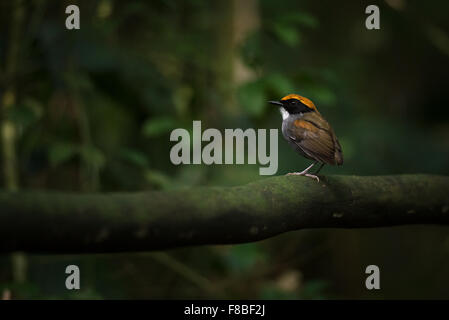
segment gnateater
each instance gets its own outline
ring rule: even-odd
[[[277,101],[269,101],[269,103],[280,107],[283,120],[282,127],[282,133],[284,137],[293,148],[300,154],[308,159],[315,161],[303,171],[290,173],[287,175],[297,175],[306,176],[315,179],[319,182],[318,173],[325,164],[334,165],[343,165],[343,160],[342,149],[338,140],[332,128],[319,112],[313,102],[309,99],[296,94],[290,94]],[[317,171],[313,174],[308,173],[311,168],[318,163],[322,163]]]

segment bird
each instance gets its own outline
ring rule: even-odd
[[[283,119],[282,126],[282,134],[289,144],[292,147],[301,155],[306,158],[315,161],[301,172],[288,173],[287,175],[294,175],[305,176],[320,181],[317,175],[325,164],[332,165],[343,165],[343,155],[341,146],[330,124],[325,120],[311,100],[297,94],[289,94],[278,101],[268,101],[269,103],[279,107]],[[318,163],[322,164],[314,174],[309,173],[310,169]]]

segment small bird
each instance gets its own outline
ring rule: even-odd
[[[283,136],[296,151],[306,158],[315,161],[302,172],[295,172],[287,174],[289,175],[297,175],[306,176],[315,179],[319,182],[318,173],[325,164],[334,165],[343,165],[343,160],[342,149],[338,140],[332,128],[319,112],[313,102],[309,99],[296,94],[290,94],[277,101],[270,101],[268,102],[279,107],[283,118],[282,129]],[[309,170],[318,162],[322,164],[314,174],[308,174]]]

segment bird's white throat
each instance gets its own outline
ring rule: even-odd
[[[280,110],[282,117],[283,120],[287,119],[289,117],[289,113],[288,112],[284,107],[280,107]]]

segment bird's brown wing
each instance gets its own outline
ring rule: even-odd
[[[342,156],[341,147],[330,125],[320,115],[312,113],[307,113],[301,118],[294,121],[292,126],[289,129],[289,137],[305,154],[314,159],[321,162],[333,165],[338,164],[342,164],[343,160]]]

